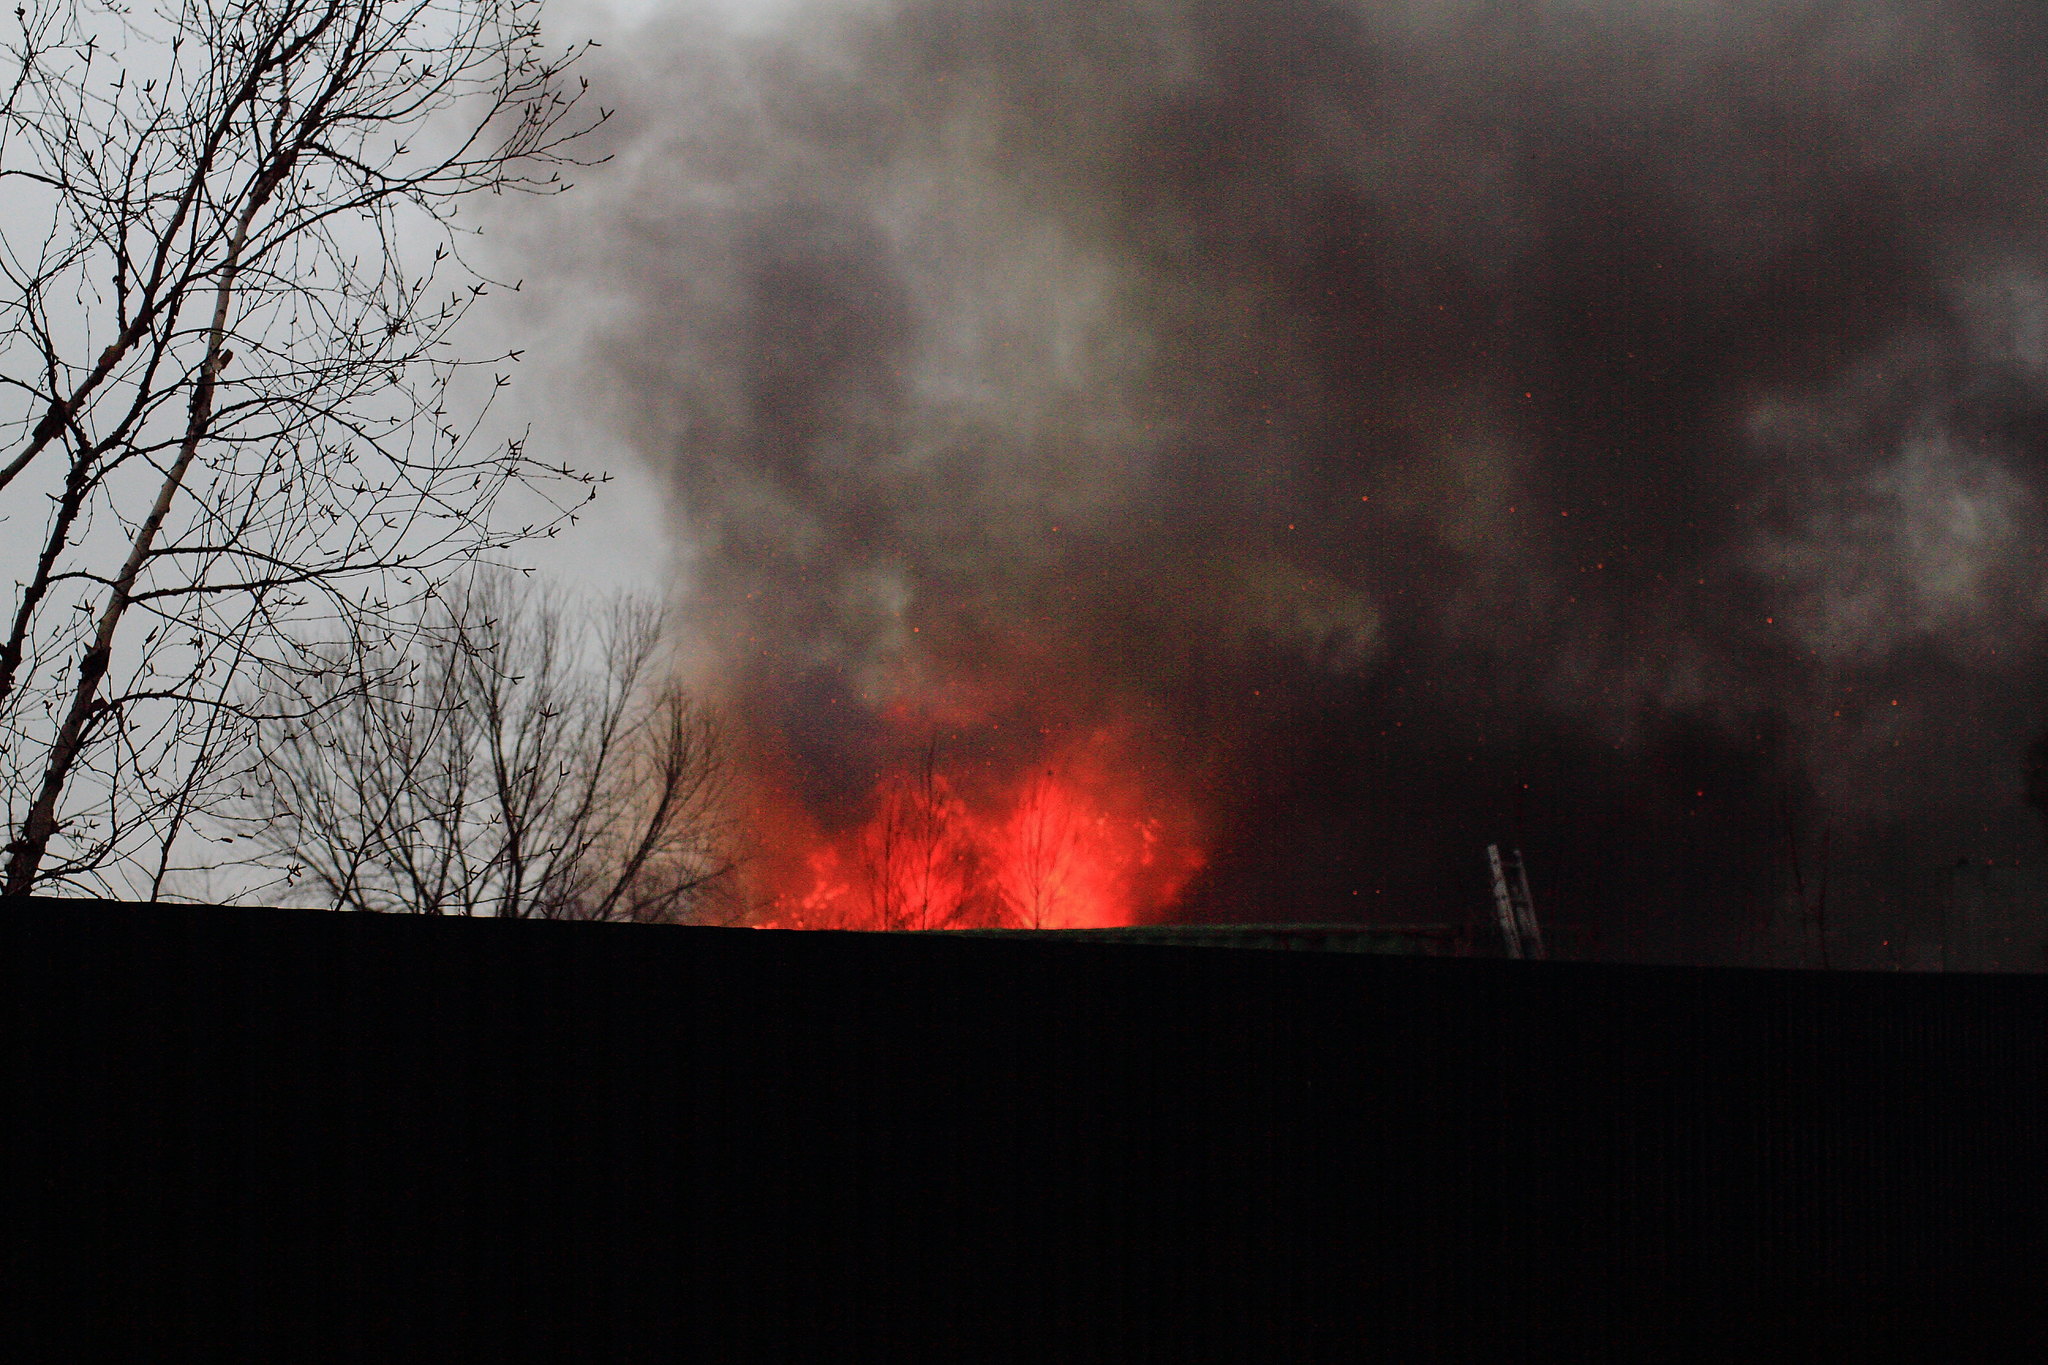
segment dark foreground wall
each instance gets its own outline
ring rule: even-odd
[[[122,1358],[717,1359],[1002,1359],[1614,1358],[1747,1359],[1799,1332],[1853,1353],[1939,1359],[2040,1298],[2048,1255],[2048,981],[2038,978],[1767,973],[1018,941],[428,920],[274,911],[29,902],[0,913],[0,1083],[5,1085],[7,1355],[78,1360],[84,1338]]]

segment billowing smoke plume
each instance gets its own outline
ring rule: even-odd
[[[1843,933],[1923,939],[1927,869],[2028,855],[2041,839],[2021,801],[2048,603],[2048,64],[2048,19],[2033,0],[1502,2],[1491,0],[906,0],[797,6],[742,33],[678,9],[612,34],[595,75],[619,110],[617,160],[568,201],[545,260],[590,404],[672,481],[680,564],[719,685],[759,739],[764,780],[826,831],[865,819],[878,777],[936,740],[968,805],[978,778],[1070,763],[1092,742],[1169,813],[1153,834],[1195,848],[1154,913],[1194,919],[1438,920],[1483,911],[1484,844],[1522,845],[1557,934],[1591,954],[1734,954],[1829,874]]]

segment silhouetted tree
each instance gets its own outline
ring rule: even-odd
[[[1013,846],[999,892],[1004,921],[1021,928],[1044,929],[1061,923],[1059,912],[1068,899],[1075,858],[1076,830],[1074,816],[1049,772],[1034,777],[1024,790],[1011,832]]]
[[[267,778],[250,816],[270,863],[319,902],[343,909],[536,918],[690,921],[716,917],[733,868],[725,836],[726,760],[715,720],[670,677],[662,651],[661,614],[651,601],[627,598],[596,612],[577,600],[534,592],[521,581],[492,575],[433,603],[410,636],[340,651],[353,672],[333,669],[305,719],[267,719],[259,731]]]
[[[350,661],[307,640],[374,642],[453,570],[568,515],[550,485],[590,480],[478,434],[493,371],[519,352],[464,361],[449,349],[454,329],[486,283],[461,263],[455,213],[476,192],[557,190],[574,141],[592,127],[565,72],[578,54],[546,51],[532,0],[171,0],[152,8],[24,0],[4,41],[13,66],[0,90],[0,194],[8,207],[0,283],[0,546],[16,586],[11,615],[0,619],[0,794],[8,827],[3,889],[164,890],[177,844],[235,797],[255,716],[243,706],[252,676],[296,676],[320,693]],[[556,508],[537,524],[499,531],[488,517],[498,493],[520,484]],[[486,393],[469,403],[454,381],[473,366]],[[300,705],[289,690],[271,696],[288,713]]]
[[[982,872],[973,847],[960,828],[965,809],[939,770],[936,742],[926,748],[914,770],[886,781],[878,796],[879,810],[864,832],[860,851],[862,883],[870,925],[881,930],[924,930],[968,926],[976,922],[976,910],[986,898]]]

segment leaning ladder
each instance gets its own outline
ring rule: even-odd
[[[1512,850],[1504,860],[1498,845],[1489,845],[1487,850],[1498,917],[1509,956],[1516,959],[1527,957],[1543,960],[1547,955],[1533,907],[1524,861],[1519,850]]]

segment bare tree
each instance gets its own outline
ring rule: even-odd
[[[939,769],[936,742],[925,749],[914,771],[890,779],[878,793],[879,809],[864,831],[860,847],[862,887],[870,926],[883,930],[924,930],[962,926],[972,921],[983,891],[981,867],[959,828],[962,806]]]
[[[713,917],[733,868],[724,837],[725,760],[716,724],[663,669],[661,615],[652,602],[624,598],[595,613],[576,600],[533,592],[520,581],[492,575],[431,604],[410,637],[345,651],[353,673],[334,670],[310,720],[270,720],[260,728],[268,783],[248,814],[272,863],[315,898],[335,908],[516,917],[682,921]]]
[[[178,844],[235,796],[255,716],[241,704],[252,676],[297,676],[313,692],[365,669],[332,646],[372,644],[457,567],[554,527],[590,477],[540,463],[519,442],[488,439],[483,416],[516,351],[465,361],[452,347],[458,323],[488,283],[461,263],[456,208],[476,192],[551,192],[595,118],[579,114],[570,52],[545,49],[533,0],[166,0],[153,10],[73,0],[27,0],[4,43],[16,66],[0,86],[0,559],[16,581],[12,614],[0,621],[0,790],[9,830],[3,889],[164,890]],[[536,523],[495,529],[488,513],[511,486],[539,491]]]
[[[1025,929],[1051,928],[1060,922],[1058,912],[1068,899],[1075,858],[1076,831],[1073,812],[1050,771],[1035,776],[1023,792],[1012,833],[1012,847],[999,893],[1005,920]]]

